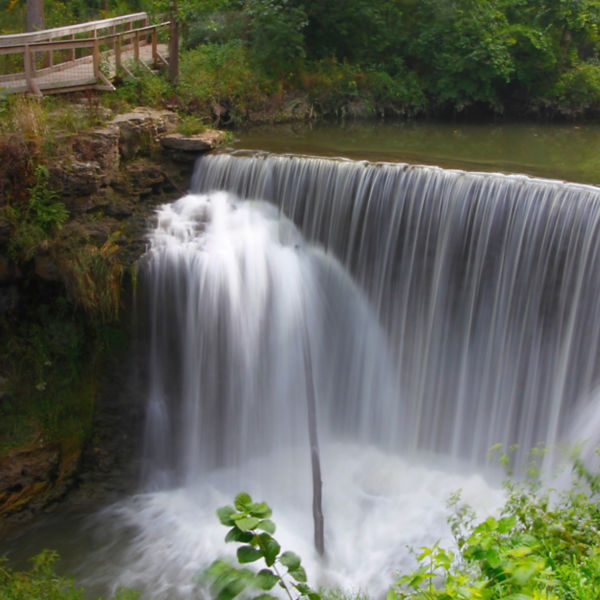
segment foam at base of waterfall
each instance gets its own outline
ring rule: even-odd
[[[80,582],[93,588],[126,586],[143,590],[144,598],[189,599],[202,592],[196,578],[201,570],[221,555],[235,560],[236,544],[224,544],[226,529],[217,520],[215,509],[230,503],[237,492],[245,489],[257,500],[266,500],[273,509],[273,519],[277,526],[276,537],[284,549],[293,550],[301,556],[312,585],[343,589],[347,592],[363,591],[375,599],[382,597],[398,571],[406,572],[414,567],[414,557],[409,550],[440,541],[446,545],[452,542],[446,519],[449,513],[446,503],[449,495],[458,490],[480,515],[488,515],[502,503],[503,492],[481,476],[454,470],[440,460],[438,465],[398,457],[371,447],[345,443],[330,443],[322,448],[326,559],[321,559],[314,550],[311,508],[311,481],[308,450],[304,448],[289,449],[251,461],[240,471],[227,469],[214,471],[194,485],[133,496],[109,508],[97,516],[96,554],[85,560],[89,575]],[[266,486],[262,475],[266,472],[274,474]]]

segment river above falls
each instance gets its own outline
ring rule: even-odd
[[[239,133],[231,146],[236,149],[261,150],[278,153],[308,154],[328,157],[341,156],[358,160],[402,162],[476,171],[529,174],[533,176],[600,185],[600,124],[479,123],[475,124],[438,122],[388,122],[372,121],[341,124],[292,124],[255,127]]]

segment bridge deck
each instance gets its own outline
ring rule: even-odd
[[[114,89],[111,82],[119,69],[130,75],[132,66],[136,63],[144,68],[167,64],[168,44],[158,42],[158,31],[167,27],[168,23],[149,25],[146,13],[138,13],[130,15],[31,33],[0,36],[0,59],[7,58],[0,66],[6,67],[0,73],[0,94],[27,92],[36,94],[72,91],[86,89]],[[134,28],[135,22],[143,24]]]

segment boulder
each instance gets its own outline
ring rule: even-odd
[[[79,198],[92,195],[98,192],[103,177],[101,165],[96,161],[83,162],[73,158],[67,158],[54,163],[50,168],[50,174],[53,185],[62,195],[64,200]],[[65,200],[66,207],[72,211],[77,212],[79,208]]]
[[[188,136],[178,133],[172,133],[164,135],[160,138],[160,142],[163,148],[177,151],[194,153],[205,152],[214,149],[224,142],[226,135],[224,131],[210,129],[200,133]]]
[[[157,146],[160,135],[174,130],[179,119],[178,115],[172,111],[143,108],[138,108],[133,111],[118,115],[109,124],[118,128],[120,133],[119,140],[119,150],[123,159],[128,160],[138,155],[151,153],[152,147]]]

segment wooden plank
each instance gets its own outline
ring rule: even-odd
[[[50,40],[57,37],[65,37],[72,34],[81,33],[102,29],[125,24],[131,28],[131,24],[138,21],[143,22],[147,22],[148,15],[144,12],[140,12],[128,15],[67,26],[49,29],[37,32],[4,35],[0,37],[0,47],[15,46],[37,42]]]

